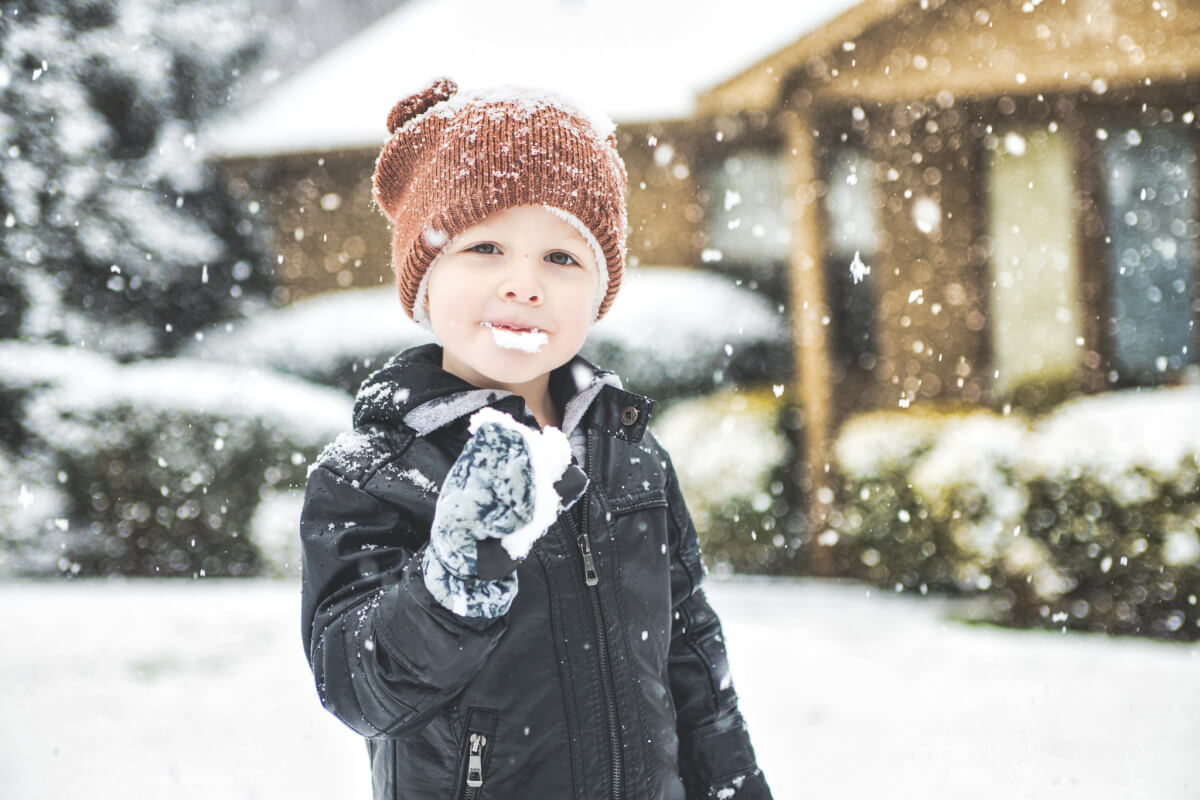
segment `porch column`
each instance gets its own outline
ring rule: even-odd
[[[811,118],[802,111],[791,109],[782,112],[785,140],[784,159],[790,166],[791,184],[786,211],[792,234],[787,260],[790,280],[792,331],[795,355],[793,392],[803,410],[805,450],[801,467],[808,479],[811,568],[816,575],[833,575],[832,551],[823,537],[832,503],[832,384],[828,348],[828,325],[822,322],[832,314],[826,301],[822,264],[823,247],[817,182],[819,177]]]

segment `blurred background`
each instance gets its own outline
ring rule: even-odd
[[[369,796],[362,743],[319,708],[299,644],[297,522],[307,466],[349,422],[354,390],[395,352],[430,339],[401,312],[391,276],[388,223],[371,202],[370,179],[393,103],[445,74],[465,89],[508,83],[555,90],[612,116],[629,176],[629,270],[614,310],[594,328],[583,353],[660,402],[651,426],[673,455],[697,527],[761,763],[781,799],[821,792],[851,797],[1200,797],[1192,755],[1200,736],[1200,330],[1200,3],[1182,0],[740,0],[300,0],[0,1],[0,597],[17,622],[0,655],[0,792],[4,797],[111,796]]]

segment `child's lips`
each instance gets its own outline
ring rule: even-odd
[[[510,321],[502,320],[494,320],[481,323],[484,327],[510,331],[517,333],[545,333],[544,329],[538,327]]]

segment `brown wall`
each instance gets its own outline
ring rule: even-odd
[[[391,282],[389,225],[371,199],[371,178],[378,151],[361,149],[320,153],[302,153],[269,158],[228,161],[222,164],[235,194],[249,203],[259,202],[262,214],[276,223],[272,226],[276,262],[275,271],[279,301],[286,303],[331,290],[372,287]],[[619,149],[630,177],[628,200],[629,225],[628,252],[631,267],[639,264],[681,266],[699,264],[704,241],[703,193],[699,184],[697,127],[687,122],[619,126]]]
[[[677,123],[618,125],[618,147],[629,176],[627,207],[630,233],[627,242],[630,266],[645,265],[684,266],[699,263],[699,254],[703,246],[703,208],[698,199],[700,188],[695,142],[696,133],[689,125]]]
[[[223,166],[236,193],[261,205],[261,213],[273,222],[275,271],[279,302],[287,303],[334,289],[375,287],[393,280],[390,265],[390,235],[385,217],[374,207],[371,195],[371,177],[377,153],[358,150],[327,153],[300,153],[266,159],[250,159],[225,162]]]
[[[971,114],[964,108],[942,108],[936,104],[908,103],[867,108],[858,120],[845,109],[827,111],[820,140],[840,147],[844,141],[859,145],[875,163],[882,237],[872,270],[875,288],[878,359],[869,380],[850,384],[856,395],[837,404],[855,410],[931,401],[974,404],[987,401],[986,287],[986,243],[981,241],[982,219],[979,161],[979,131],[972,131]],[[914,220],[914,206],[920,202],[940,208],[940,223],[926,232]]]

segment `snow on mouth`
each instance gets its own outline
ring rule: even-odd
[[[485,321],[482,325],[490,329],[496,345],[503,348],[519,350],[529,353],[539,352],[542,346],[548,342],[548,337],[546,333],[536,328],[518,329],[491,323]]]

